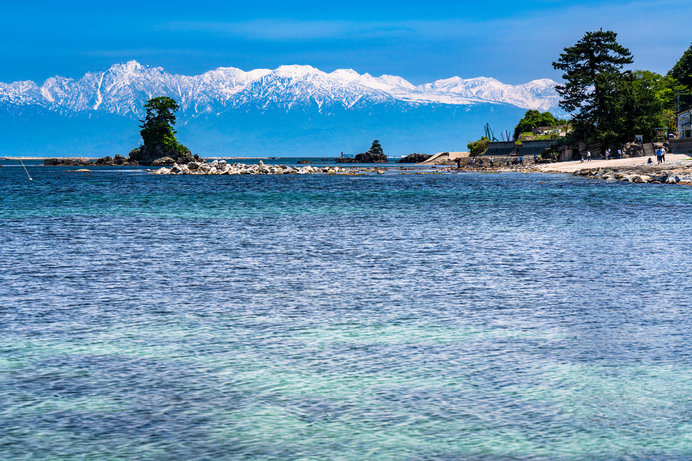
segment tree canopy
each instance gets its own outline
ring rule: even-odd
[[[675,121],[674,112],[669,109],[673,105],[671,87],[672,79],[649,71],[636,71],[629,73],[625,73],[623,82],[620,83],[625,114],[622,118],[621,139],[630,140],[637,134],[643,135],[645,139],[650,139],[657,128],[665,128],[669,131],[673,131],[675,127]]]
[[[379,141],[380,140],[375,139],[372,143],[370,150],[368,152],[372,154],[380,155],[384,155],[384,153],[381,145]]]
[[[617,42],[617,34],[612,31],[601,31],[588,32],[573,46],[565,48],[557,61],[552,63],[555,69],[564,71],[563,78],[566,84],[555,87],[561,96],[560,107],[573,114],[573,123],[577,134],[587,139],[595,139],[607,142],[617,137],[618,125],[622,118],[621,84],[622,78],[621,71],[624,65],[633,63],[631,52]]]
[[[165,152],[177,152],[178,143],[175,137],[176,131],[172,128],[176,121],[175,112],[179,110],[179,105],[173,98],[163,96],[150,99],[144,106],[146,110],[145,120],[141,120],[142,124],[140,133],[144,143],[144,150],[150,150],[158,148]]]
[[[175,136],[176,132],[173,127],[176,122],[175,112],[179,111],[179,104],[171,97],[159,96],[148,100],[144,106],[146,113],[144,120],[140,120],[141,135],[143,142],[143,146],[133,151],[130,155],[134,160],[143,161],[150,161],[157,158],[166,157],[176,160],[190,156],[189,150],[177,141]]]
[[[677,92],[680,91],[680,110],[685,110],[692,107],[692,43],[680,59],[669,72],[668,76],[674,79],[674,84],[676,84],[675,93],[674,97],[677,111]]]
[[[483,136],[479,140],[467,143],[467,146],[469,150],[471,156],[476,156],[481,155],[487,151],[490,141],[489,137]]]
[[[522,133],[529,132],[536,128],[543,126],[557,126],[563,123],[555,117],[549,112],[541,112],[537,110],[527,110],[523,118],[519,122],[515,128],[513,137],[516,141]]]

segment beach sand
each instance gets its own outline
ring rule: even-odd
[[[584,169],[630,167],[635,166],[646,166],[648,157],[635,157],[631,158],[615,159],[610,160],[598,159],[588,162],[572,161],[537,165],[535,168],[540,171],[562,173],[572,173]],[[666,154],[666,163],[660,166],[667,167],[677,164],[688,166],[692,166],[692,158],[684,154]],[[653,166],[657,165],[655,156],[652,156]]]

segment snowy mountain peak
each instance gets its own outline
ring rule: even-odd
[[[280,77],[297,79],[304,78],[310,75],[325,75],[323,72],[311,66],[307,65],[283,65],[272,71],[275,75]]]
[[[123,72],[132,73],[140,71],[145,68],[142,64],[135,60],[131,60],[124,63],[114,64],[109,68],[109,72]],[[161,70],[162,71],[163,69],[159,67],[154,67],[153,69]]]

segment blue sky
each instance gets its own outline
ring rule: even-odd
[[[125,0],[117,2],[72,1],[24,2],[5,0],[0,18],[0,81],[41,80],[57,74],[77,78],[87,71],[105,69],[114,63],[134,59],[148,65],[158,65],[173,73],[195,74],[221,66],[235,66],[246,70],[259,67],[272,68],[282,64],[309,64],[326,71],[347,67],[377,75],[385,73],[403,76],[416,84],[457,75],[464,77],[492,76],[508,83],[519,83],[540,77],[560,78],[550,65],[564,47],[577,41],[585,31],[603,28],[617,31],[621,43],[631,49],[635,57],[635,68],[666,72],[692,42],[689,23],[692,13],[691,1],[590,1],[572,2],[553,0],[520,3],[500,0],[473,1],[353,1],[332,2],[300,1],[238,2]]]

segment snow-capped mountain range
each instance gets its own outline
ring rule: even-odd
[[[143,102],[152,97],[166,95],[174,98],[180,103],[183,113],[193,116],[201,114],[218,114],[234,108],[271,109],[280,108],[287,111],[293,108],[310,106],[322,111],[365,108],[374,104],[403,103],[415,106],[424,105],[443,105],[466,106],[481,104],[505,104],[524,109],[548,110],[557,106],[559,97],[555,90],[556,83],[549,79],[536,80],[520,85],[509,85],[492,78],[481,77],[468,79],[454,77],[416,86],[401,77],[389,75],[376,77],[349,69],[341,69],[327,73],[310,66],[288,65],[273,70],[265,69],[246,71],[231,67],[218,68],[196,76],[169,74],[159,67],[144,66],[134,60],[126,63],[114,65],[104,72],[89,72],[78,80],[58,76],[47,79],[41,86],[31,81],[0,83],[0,106],[15,107],[36,106],[61,114],[96,112],[114,114],[131,118],[143,116]]]
[[[349,68],[326,73],[310,66],[295,65],[245,71],[230,67],[219,68],[196,76],[169,74],[159,67],[144,66],[135,61],[111,66],[107,71],[87,73],[78,80],[57,76],[48,79],[40,85],[31,81],[0,83],[0,155],[103,155],[126,154],[141,142],[138,123],[143,116],[145,102],[153,96],[175,97],[181,107],[176,126],[178,138],[194,152],[203,155],[329,155],[353,154],[367,150],[373,139],[379,139],[388,154],[466,150],[467,142],[480,138],[488,122],[497,131],[512,130],[527,109],[555,110],[559,99],[553,80],[543,79],[512,86],[487,77],[465,79],[454,77],[416,86],[399,76],[361,74]]]

